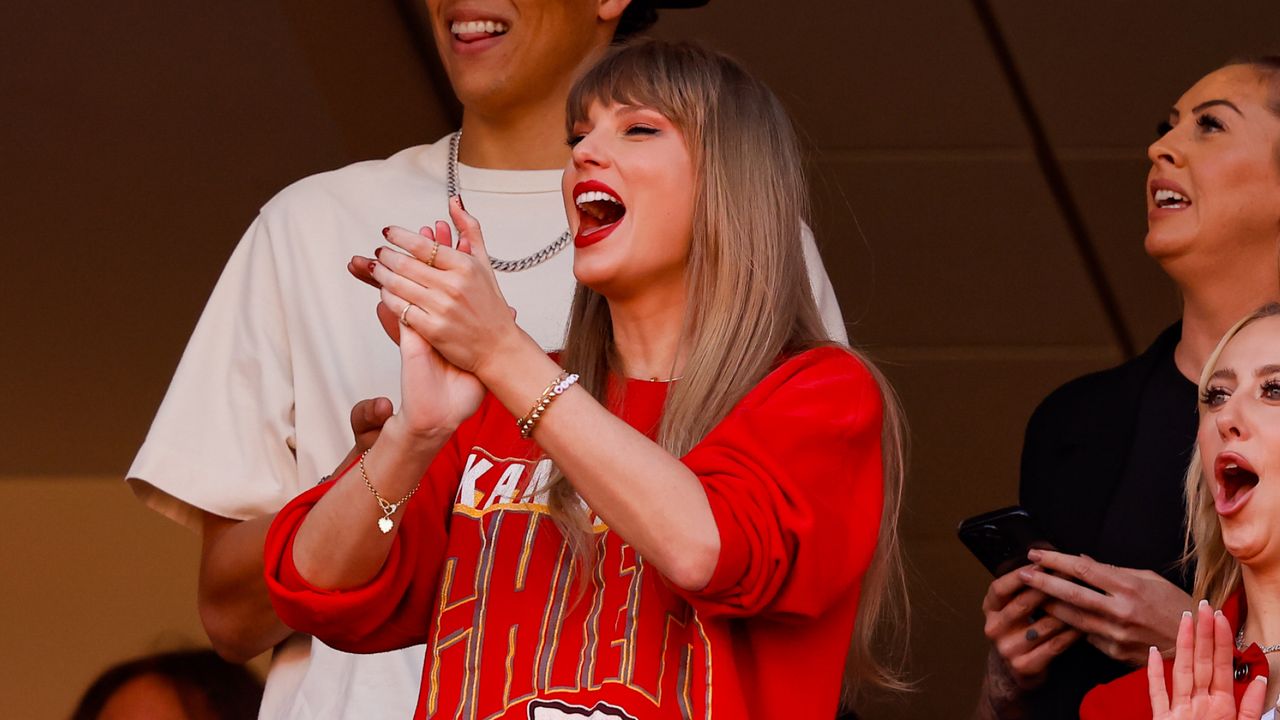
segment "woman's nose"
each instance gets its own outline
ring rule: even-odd
[[[1184,163],[1184,157],[1178,146],[1177,139],[1174,135],[1177,129],[1173,129],[1166,133],[1151,144],[1148,148],[1148,156],[1151,162],[1156,165],[1165,164],[1180,168]]]
[[[608,165],[607,155],[604,149],[598,132],[593,131],[582,136],[572,149],[572,160],[576,168],[595,167],[604,167]]]
[[[1247,434],[1245,422],[1237,406],[1229,399],[1224,407],[1220,408],[1215,415],[1215,419],[1220,437],[1225,440],[1230,439],[1243,439]]]

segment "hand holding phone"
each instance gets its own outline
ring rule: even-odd
[[[1046,540],[1042,532],[1026,510],[1018,506],[1011,506],[969,518],[961,522],[957,530],[959,538],[993,576],[999,577],[1030,563],[1026,554],[1033,548],[1053,550],[1054,546]]]

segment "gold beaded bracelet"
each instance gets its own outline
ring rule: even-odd
[[[579,375],[563,371],[543,392],[528,414],[516,421],[523,439],[530,439],[535,426],[541,416],[546,410],[554,399],[563,393],[570,387],[579,381]]]
[[[366,472],[365,465],[365,459],[371,449],[367,449],[360,455],[359,467],[362,478],[366,486],[374,496],[385,515],[377,521],[379,530],[384,534],[389,533],[394,525],[391,515],[415,494],[420,484],[416,484],[405,496],[398,501],[393,503],[382,497],[373,486]]]

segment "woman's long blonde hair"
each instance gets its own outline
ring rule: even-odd
[[[1196,563],[1195,579],[1192,594],[1193,598],[1207,600],[1215,607],[1220,607],[1237,586],[1241,578],[1241,565],[1227,550],[1222,537],[1220,520],[1216,511],[1212,491],[1203,473],[1201,453],[1198,444],[1192,454],[1186,477],[1186,500],[1188,519],[1186,532],[1184,561]],[[1243,328],[1260,319],[1280,315],[1280,303],[1270,303],[1241,319],[1227,331],[1207,360],[1198,382],[1198,397],[1205,398],[1209,383],[1221,355],[1227,345]]]
[[[771,91],[726,57],[689,44],[646,42],[614,49],[573,85],[567,105],[568,130],[585,119],[591,103],[636,105],[655,109],[681,129],[695,163],[697,180],[693,237],[687,269],[688,291],[681,349],[685,360],[680,382],[671,387],[656,440],[676,457],[689,453],[782,358],[829,343],[813,297],[802,250],[802,224],[809,212],[799,144],[786,112]],[[859,356],[879,384],[883,402],[883,463],[884,503],[876,553],[862,584],[862,593],[846,670],[845,701],[849,704],[863,688],[903,689],[908,609],[897,522],[902,493],[906,434],[897,397],[876,366]],[[609,371],[616,370],[611,320],[605,297],[580,284],[574,298],[561,362],[581,375],[580,385],[604,403]],[[593,555],[584,514],[575,493],[557,472],[553,477],[549,498],[552,514],[580,557]]]

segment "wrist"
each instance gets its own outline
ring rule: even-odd
[[[993,647],[988,653],[987,668],[980,700],[992,714],[991,717],[1015,719],[1022,717],[1023,712],[1022,701],[1024,693],[1028,688],[1023,685],[1005,660]]]
[[[545,357],[547,353],[528,335],[513,322],[495,340],[490,346],[487,353],[477,361],[473,374],[488,388],[493,389],[493,382],[497,379],[509,376],[512,367],[526,366],[534,356]]]
[[[426,428],[412,428],[399,412],[389,418],[383,428],[376,444],[391,445],[410,453],[433,453],[441,447],[456,430],[456,426],[443,425]]]

